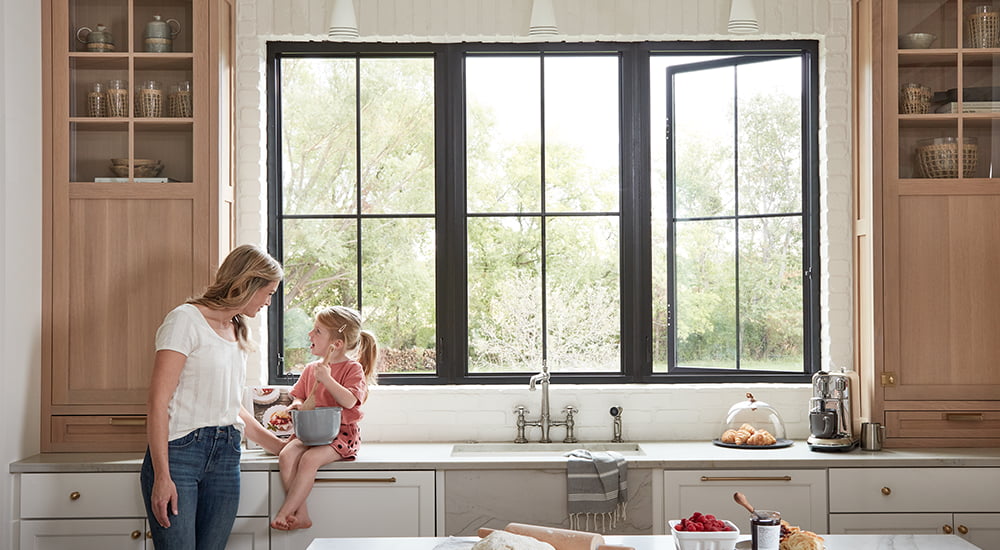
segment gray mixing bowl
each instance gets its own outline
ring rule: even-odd
[[[292,410],[293,424],[296,436],[307,446],[315,446],[331,444],[339,429],[342,407],[321,407],[311,410]]]

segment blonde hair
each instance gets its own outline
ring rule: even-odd
[[[201,296],[189,299],[187,303],[202,305],[214,310],[225,310],[241,308],[249,302],[257,291],[283,278],[283,270],[280,264],[265,251],[255,245],[241,245],[231,251],[218,269],[214,281]],[[243,349],[253,352],[257,345],[251,341],[245,315],[237,314],[232,319],[236,332],[237,340]]]
[[[377,378],[376,365],[378,357],[378,348],[377,341],[373,333],[361,329],[361,317],[357,311],[343,306],[332,306],[319,309],[315,315],[315,321],[333,334],[335,338],[339,338],[343,340],[348,351],[356,351],[356,360],[362,365],[366,381],[370,385],[377,385]]]

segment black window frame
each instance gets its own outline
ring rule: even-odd
[[[595,384],[654,383],[808,382],[820,366],[819,145],[819,95],[818,42],[813,40],[768,40],[764,41],[525,43],[369,43],[268,41],[266,59],[267,180],[267,249],[280,260],[282,256],[282,217],[279,97],[280,59],[298,57],[433,57],[435,74],[435,177],[437,374],[380,374],[380,384],[438,385],[443,384],[506,384],[523,382],[526,373],[467,374],[467,298],[464,292],[447,292],[440,289],[466,288],[464,61],[467,55],[569,53],[618,55],[620,59],[620,205],[621,371],[616,373],[552,373],[553,379],[566,383]],[[668,372],[652,372],[652,226],[651,207],[650,78],[664,78],[650,73],[650,58],[655,55],[762,55],[791,53],[801,56],[803,65],[802,100],[803,149],[802,153],[805,232],[803,236],[803,372],[781,372],[686,369],[674,370],[674,357]],[[292,384],[297,377],[282,373],[283,323],[283,288],[279,288],[268,311],[268,367],[270,384]]]

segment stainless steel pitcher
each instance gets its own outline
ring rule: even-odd
[[[861,449],[867,451],[881,451],[885,436],[885,427],[879,423],[871,422],[862,423],[861,432]]]

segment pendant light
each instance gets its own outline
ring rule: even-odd
[[[728,32],[735,34],[747,34],[759,32],[759,25],[754,6],[754,0],[731,0],[731,8],[728,26]]]
[[[353,39],[359,37],[359,31],[356,18],[353,0],[333,0],[332,8],[329,13],[328,26],[328,37],[332,39]]]
[[[552,0],[533,0],[529,28],[529,35],[536,36],[547,36],[558,35],[558,27],[556,21]]]

